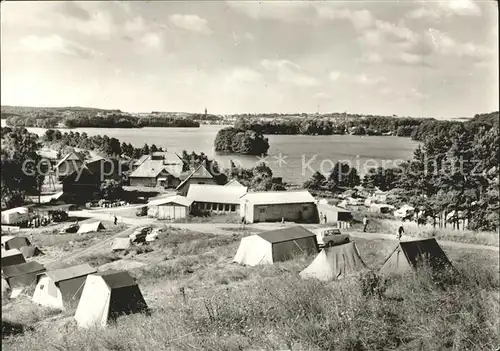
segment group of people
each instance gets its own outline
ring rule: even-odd
[[[326,224],[327,222],[327,218],[326,214],[324,214],[320,212],[319,216],[320,224]]]

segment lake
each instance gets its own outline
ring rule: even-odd
[[[269,166],[273,170],[274,176],[283,177],[284,181],[296,184],[301,184],[310,177],[315,170],[325,173],[329,172],[336,161],[345,161],[356,167],[362,175],[370,168],[382,165],[389,167],[412,158],[413,152],[420,143],[407,138],[387,136],[363,136],[343,135],[321,136],[291,135],[268,135],[270,145],[269,154],[266,160]],[[245,167],[253,167],[260,159],[254,156],[228,155],[216,154],[214,150],[214,140],[218,130],[228,126],[214,125],[203,125],[198,128],[152,128],[130,129],[84,128],[72,129],[73,132],[84,132],[91,136],[99,134],[117,138],[122,142],[130,143],[136,147],[141,147],[146,143],[155,145],[180,154],[183,150],[203,152],[208,156],[215,159],[224,168],[229,166],[230,160]],[[41,136],[46,130],[41,128],[29,128],[27,129]],[[69,129],[61,129],[62,132],[69,132]]]

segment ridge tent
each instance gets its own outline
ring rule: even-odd
[[[284,261],[292,258],[298,254],[310,254],[319,252],[315,234],[300,226],[293,227],[260,233],[242,238],[238,249],[233,261],[238,263],[252,266],[260,264],[271,264],[277,261]]]
[[[304,269],[299,275],[303,278],[316,278],[323,281],[336,280],[355,273],[367,267],[361,258],[354,242],[351,242],[346,244],[324,248],[316,257],[309,266]]]
[[[99,326],[103,327],[107,325],[109,321],[115,320],[119,315],[147,312],[148,308],[139,287],[133,278],[126,271],[118,271],[111,270],[88,275],[83,290],[75,315],[75,319],[79,327],[88,328],[94,326]]]
[[[64,310],[70,302],[78,302],[81,295],[86,278],[88,274],[95,273],[96,269],[87,264],[74,266],[46,272],[37,277],[38,280],[32,300],[37,303],[43,306]]]
[[[25,237],[19,236],[9,236],[5,237],[2,237],[2,247],[6,250],[16,249],[20,249],[24,246],[31,246],[31,244],[29,240]]]
[[[129,238],[128,237],[126,238],[116,238],[113,240],[112,247],[112,251],[120,251],[129,249],[131,246],[131,242]]]
[[[22,252],[17,249],[12,249],[10,250],[2,250],[1,253],[1,263],[2,269],[5,267],[13,265],[21,264],[26,262]]]
[[[18,287],[29,286],[36,282],[37,275],[46,271],[44,266],[35,261],[28,262],[10,266],[2,267],[2,272],[10,287],[13,288]]]
[[[453,266],[442,249],[435,239],[436,238],[429,238],[429,239],[400,242],[396,248],[386,260],[380,269],[380,273],[385,274],[392,274],[390,273],[402,274],[408,271],[416,270],[420,261],[425,260],[427,261],[433,271],[438,271],[444,268],[451,267]]]
[[[20,250],[25,259],[31,258],[37,256],[44,255],[44,254],[38,247],[34,246],[22,246]]]
[[[101,222],[99,221],[95,222],[89,223],[82,223],[80,227],[77,232],[77,234],[83,234],[92,232],[96,232],[100,230],[101,229],[105,229],[105,228]]]

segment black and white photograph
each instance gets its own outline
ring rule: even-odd
[[[23,351],[100,350],[331,351],[496,351],[500,350],[499,47],[498,1],[490,0],[262,0],[52,1],[1,1],[1,85],[1,250],[2,350]]]

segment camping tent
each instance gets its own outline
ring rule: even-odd
[[[19,236],[4,236],[6,237],[2,237],[2,247],[6,250],[17,249],[21,249],[21,247],[26,246],[31,246],[31,244],[29,240],[25,237]]]
[[[431,269],[435,271],[452,266],[446,255],[440,246],[434,238],[428,238],[430,239],[400,242],[396,248],[386,260],[379,271],[383,274],[389,274],[393,273],[402,274],[408,271],[414,270],[418,268],[418,264],[425,260],[429,264]]]
[[[31,258],[37,256],[44,255],[44,254],[38,247],[34,246],[22,246],[20,250],[22,253],[25,259]]]
[[[1,288],[2,296],[6,293],[7,293],[10,288],[10,287],[7,281],[2,277],[1,280]]]
[[[113,240],[112,247],[112,251],[120,251],[129,249],[131,246],[131,242],[129,238],[116,238]]]
[[[79,234],[83,234],[92,232],[96,232],[100,230],[101,229],[105,229],[105,228],[101,222],[99,221],[95,222],[89,223],[82,223],[80,227],[77,232]]]
[[[10,250],[2,250],[1,253],[1,264],[2,268],[5,267],[13,265],[21,264],[26,262],[22,252],[16,249],[12,249]]]
[[[81,295],[86,278],[88,274],[95,273],[96,269],[87,264],[84,264],[46,272],[38,276],[38,280],[33,297],[33,302],[37,303],[43,306],[64,310],[71,302],[78,302]]]
[[[325,281],[339,279],[366,268],[365,264],[361,258],[354,242],[351,242],[346,244],[324,248],[316,257],[309,266],[304,269],[299,275],[303,278],[315,278]]]
[[[138,313],[147,311],[147,305],[136,282],[126,271],[107,271],[88,275],[83,290],[75,315],[78,326],[86,328],[94,326],[105,326],[108,322],[116,319],[119,315],[126,314]]]
[[[46,270],[44,266],[35,261],[30,261],[32,262],[23,263],[6,267],[2,267],[2,271],[4,276],[9,284],[11,288],[18,287],[28,286],[36,282],[36,278],[38,274],[42,273]]]
[[[296,226],[288,228],[260,233],[242,238],[241,242],[233,261],[238,263],[252,266],[260,264],[271,264],[277,261],[283,261],[289,259],[298,254],[310,254],[319,252],[315,234],[300,226]]]

